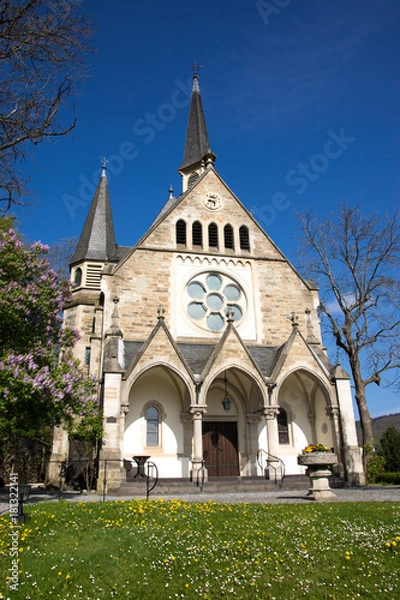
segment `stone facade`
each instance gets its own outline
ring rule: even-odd
[[[296,456],[310,443],[322,443],[334,449],[339,459],[339,475],[352,484],[361,484],[364,480],[356,437],[349,378],[343,370],[330,364],[323,350],[318,313],[318,289],[299,274],[217,173],[208,143],[196,79],[192,100],[185,156],[195,156],[192,163],[181,166],[185,190],[178,198],[171,197],[149,230],[133,248],[119,248],[114,241],[106,175],[104,170],[71,267],[72,299],[65,311],[65,322],[82,332],[75,354],[100,381],[104,415],[104,439],[100,457],[109,460],[107,475],[109,489],[118,488],[126,473],[123,467],[136,455],[151,455],[162,477],[194,478],[203,464],[210,476],[263,476],[274,456],[284,462],[286,474],[305,473]],[[58,432],[54,442],[57,456],[68,453],[65,438]],[[190,131],[202,130],[202,143],[197,145]],[[103,225],[107,241],[102,245],[97,229]],[[199,127],[190,127],[191,119],[200,121]],[[204,157],[195,155],[197,148],[203,147]],[[268,456],[267,465],[257,459]]]

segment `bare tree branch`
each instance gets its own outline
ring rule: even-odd
[[[331,213],[322,219],[317,218],[309,212],[300,215],[301,231],[301,249],[300,253],[303,271],[319,284],[322,301],[320,305],[321,312],[326,316],[328,327],[335,340],[336,345],[344,351],[348,359],[354,382],[356,400],[358,405],[365,444],[373,444],[371,421],[366,401],[366,387],[372,383],[380,385],[382,376],[391,374],[386,383],[400,383],[400,308],[399,285],[400,247],[400,213],[382,216],[362,214],[358,206],[354,207],[341,203],[336,214]]]
[[[0,138],[0,212],[5,213],[15,204],[22,203],[27,192],[26,181],[21,176],[17,165],[28,159],[29,144],[36,145],[50,139],[65,135],[77,125],[74,116],[68,122],[60,113],[61,107],[66,107],[69,99],[78,92],[81,84],[87,74],[86,60],[91,48],[93,28],[84,15],[79,12],[80,0],[14,0],[8,1],[0,0]]]

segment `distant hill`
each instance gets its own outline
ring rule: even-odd
[[[400,431],[400,413],[394,413],[396,414],[391,414],[377,417],[372,419],[372,427],[374,435],[375,442],[378,443],[388,426],[392,426]],[[356,422],[357,432],[360,445],[361,443],[361,428],[360,423],[359,421]]]

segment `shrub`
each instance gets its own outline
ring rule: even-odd
[[[364,458],[365,472],[367,482],[372,484],[376,483],[376,479],[378,475],[384,472],[385,462],[384,457],[377,454],[376,449],[372,446],[367,445],[362,447],[365,454]]]
[[[383,473],[378,473],[376,476],[375,481],[376,483],[380,483],[392,485],[400,485],[400,472],[385,472]]]
[[[378,454],[384,458],[385,462],[386,471],[391,473],[400,471],[400,432],[394,426],[388,426],[380,440],[378,450]]]

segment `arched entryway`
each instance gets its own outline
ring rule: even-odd
[[[234,477],[254,474],[256,470],[256,459],[258,447],[258,438],[264,425],[262,417],[263,409],[263,398],[260,386],[254,377],[249,373],[237,367],[232,367],[215,374],[206,392],[206,405],[207,409],[202,421],[202,433],[203,455],[208,477]]]
[[[332,401],[328,388],[315,374],[305,369],[297,369],[288,374],[278,385],[277,402],[281,410],[276,420],[277,436],[277,446],[269,450],[284,461],[287,474],[296,474],[305,470],[297,464],[297,455],[309,444],[320,443],[337,450],[338,423],[334,419],[334,413],[331,409]]]
[[[135,455],[143,455],[150,456],[152,460],[157,466],[161,477],[188,477],[190,472],[191,447],[192,435],[192,424],[189,412],[190,401],[189,396],[189,390],[183,378],[175,371],[164,365],[158,365],[150,368],[140,374],[132,384],[129,394],[129,410],[126,415],[123,445],[123,459],[129,460]]]

